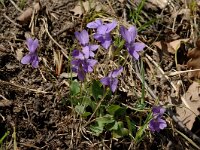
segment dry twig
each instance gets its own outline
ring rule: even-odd
[[[11,19],[4,13],[3,16],[12,23],[16,26],[21,27],[19,28],[23,27],[21,25],[16,23],[16,22]]]
[[[17,5],[13,0],[10,0],[10,1],[15,8],[20,12],[23,13],[23,12]]]
[[[61,51],[66,58],[69,59],[68,54],[67,56],[67,51],[53,38],[50,33],[49,33],[47,24],[44,17],[43,19],[42,17],[42,20],[44,24],[45,30],[47,34],[50,38],[61,50]]]
[[[47,94],[50,92],[40,91],[42,90],[31,89],[20,85],[14,84],[16,83],[11,83],[6,81],[0,80],[0,86],[1,84],[4,85],[9,85],[22,89],[26,90],[37,93]]]

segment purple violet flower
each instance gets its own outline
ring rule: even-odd
[[[83,32],[75,32],[75,35],[77,39],[83,47],[82,53],[80,52],[79,54],[76,50],[74,53],[75,53],[80,57],[82,57],[82,58],[79,59],[83,59],[83,57],[83,55],[86,59],[90,57],[94,57],[94,51],[96,51],[98,49],[99,45],[89,45],[89,36],[87,31],[85,30],[81,31]]]
[[[93,68],[94,66],[97,62],[97,60],[93,59],[89,59],[90,56],[94,54],[90,49],[95,50],[96,50],[97,47],[98,49],[98,45],[91,48],[90,46],[83,47],[86,48],[81,51],[75,49],[72,53],[72,55],[74,59],[74,61],[73,59],[71,63],[72,65],[72,71],[77,73],[78,75],[79,80],[83,81],[85,78],[86,73],[89,73],[93,71]]]
[[[86,59],[89,59],[87,58],[92,57],[93,59],[94,55],[94,51],[96,51],[98,49],[99,45],[91,45],[83,47],[82,51],[84,54]]]
[[[155,106],[152,108],[153,116],[153,117],[149,123],[149,127],[152,132],[158,131],[156,132],[158,132],[163,129],[167,127],[167,124],[165,120],[161,119],[165,111],[165,108],[164,108],[160,106]]]
[[[84,60],[85,58],[85,54],[81,51],[74,49],[72,53],[73,58],[76,59]]]
[[[156,117],[163,116],[164,112],[165,114],[166,109],[160,106],[155,106],[152,108],[153,116]]]
[[[135,41],[137,34],[137,30],[135,26],[131,26],[128,30],[123,26],[121,26],[120,29],[120,33],[126,42],[126,45],[125,45],[130,55],[136,59],[137,60],[139,59],[139,55],[138,52],[143,50],[145,46],[145,44],[140,42],[135,42]]]
[[[120,67],[120,68],[110,72],[108,76],[109,77],[105,77],[100,80],[103,85],[109,86],[112,92],[115,92],[116,88],[117,90],[118,79],[119,78],[117,78],[122,71],[123,71],[123,67]]]
[[[82,50],[80,51],[75,49],[72,53],[72,55],[74,59],[71,63],[72,65],[72,71],[77,73],[78,75],[79,80],[83,81],[85,79],[86,73],[89,73],[93,71],[93,68],[94,66],[97,62],[97,60],[90,58],[94,58],[94,51],[96,51],[98,49],[99,45],[89,45],[89,35],[87,31],[85,30],[84,30],[80,32],[75,32],[75,36],[82,46]]]
[[[93,68],[94,66],[97,62],[97,60],[91,59],[87,59],[83,60],[79,59],[76,59],[71,62],[72,66],[72,71],[77,73],[78,75],[79,80],[83,81],[85,79],[86,73],[89,73],[93,71]]]
[[[88,45],[89,41],[89,35],[87,31],[85,30],[81,31],[83,32],[75,32],[75,36],[82,46],[84,46]]]
[[[72,71],[76,73],[77,73],[78,77],[79,80],[83,81],[85,78],[86,73],[83,69],[83,64],[84,60],[78,59],[76,60],[72,60],[71,65],[72,63]]]
[[[95,29],[102,25],[103,25],[102,20],[100,19],[98,19],[94,21],[87,24],[87,27],[93,29]]]
[[[157,131],[158,132],[163,129],[167,127],[167,125],[166,121],[162,119],[159,117],[155,118],[154,118],[150,121],[149,126],[150,130],[153,132]]]
[[[34,39],[28,38],[26,41],[27,46],[29,51],[29,53],[22,58],[21,61],[22,64],[29,64],[31,63],[33,68],[37,68],[39,63],[39,61],[37,53],[37,48],[39,44],[38,39],[32,40]]]
[[[115,21],[111,22],[113,23],[103,24],[102,22],[99,18],[98,20],[88,23],[87,26],[89,28],[97,29],[97,33],[94,34],[94,38],[100,42],[102,46],[106,49],[108,49],[112,42],[112,37],[111,39],[110,32],[117,26],[117,22]]]
[[[87,58],[91,57],[93,58],[94,56],[94,52],[92,51],[96,51],[98,49],[99,45],[91,45],[83,47],[82,51],[76,50],[76,49],[72,52],[72,56],[77,59],[82,59],[80,60],[89,59]]]

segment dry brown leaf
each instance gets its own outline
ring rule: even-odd
[[[36,14],[41,8],[40,3],[38,2],[36,3],[35,4],[34,2],[33,7],[30,7],[25,10],[17,19],[19,22],[19,23],[23,24],[28,22],[28,20],[29,22],[32,16],[34,10],[35,12],[36,10]]]
[[[164,9],[167,5],[168,4],[168,0],[149,0],[147,1],[153,4],[153,5],[160,8],[160,9]]]
[[[157,10],[158,8],[163,9],[168,5],[168,1],[170,0],[147,0],[146,2],[145,0],[144,7],[147,9]],[[141,0],[134,0],[133,3],[136,3],[134,4],[138,5],[143,1]]]
[[[4,45],[0,44],[0,52],[6,52],[6,49]]]
[[[123,0],[117,0],[122,3],[125,1]]]
[[[98,12],[102,10],[102,6],[100,2],[96,1],[88,2],[90,1],[85,1],[84,3],[83,1],[83,6],[85,11],[88,12],[91,10],[89,9],[95,9],[96,12]],[[81,7],[81,3],[80,2],[74,7],[76,8],[69,10],[72,12],[74,12],[74,15],[78,15],[79,16],[83,14],[84,13]]]
[[[23,49],[24,48],[20,48],[16,50],[16,58],[19,62],[21,60],[23,56],[23,51],[22,53]]]
[[[12,105],[12,102],[10,100],[4,99],[0,99],[0,107],[6,107]]]
[[[182,41],[183,42],[185,43],[189,41],[189,38],[185,39],[181,39],[170,42],[169,44],[173,49],[173,50],[177,51],[180,47]]]
[[[191,130],[195,121],[196,116],[200,115],[198,110],[200,107],[200,86],[198,82],[193,82],[190,86],[186,93],[182,96],[183,98],[183,102],[182,106],[184,107],[177,107],[176,109],[178,116],[179,119],[185,124],[187,128]]]
[[[171,18],[174,18],[172,19],[179,17],[177,16],[182,15],[182,21],[185,20],[189,21],[191,18],[191,10],[188,8],[184,9],[181,9],[177,11],[175,9],[173,14],[172,12],[172,14]]]
[[[153,43],[153,45],[157,46],[159,49],[167,51],[170,53],[175,54],[176,51],[180,48],[181,42],[187,42],[190,40],[188,39],[180,39],[173,41],[169,43],[162,41],[158,41]]]
[[[188,58],[190,58],[190,59],[187,63],[187,67],[191,69],[200,69],[200,39],[198,39],[196,43],[196,48],[195,48],[190,51],[188,51]],[[189,77],[191,78],[195,77],[200,78],[200,71],[196,71],[194,72],[190,72]]]
[[[67,78],[77,77],[77,73],[68,73],[64,72],[60,74],[60,78],[66,78],[69,79]]]
[[[69,11],[74,12],[74,15],[76,15],[80,16],[84,13],[81,7],[81,3],[80,2],[78,3],[77,4],[74,8]],[[90,2],[92,3],[90,4],[89,1],[85,1],[84,3],[83,1],[83,6],[85,11],[87,12],[91,9],[90,8],[91,5],[91,8],[95,8],[95,3],[94,2]]]

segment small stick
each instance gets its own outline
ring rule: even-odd
[[[5,117],[0,113],[0,117],[4,120],[2,121],[5,121]]]
[[[53,37],[58,36],[64,32],[76,26],[78,24],[76,23],[69,23],[66,27],[56,33],[54,33]]]
[[[169,78],[165,73],[155,61],[147,54],[144,55],[155,65],[164,76],[169,82],[170,80]],[[175,89],[176,92],[177,90],[177,89],[175,85],[171,82],[170,81],[171,86]]]
[[[1,83],[14,86],[22,89],[31,91],[37,93],[41,93],[46,94],[50,92],[48,92],[38,90],[32,89],[18,85],[17,85],[14,83],[7,82],[0,79],[0,83]]]
[[[200,71],[200,69],[196,69],[192,70],[188,70],[182,71],[177,71],[173,72],[165,73],[165,75],[172,76],[179,75],[185,73],[193,72],[198,71]]]
[[[10,0],[10,1],[15,8],[20,12],[23,13],[23,12],[17,5],[13,0]]]
[[[69,56],[68,58],[67,53],[65,49],[55,40],[54,39],[49,32],[48,29],[45,19],[43,18],[42,20],[44,24],[46,33],[47,33],[50,38],[61,50],[61,51],[66,58],[69,59]]]
[[[92,122],[91,120],[97,111],[104,99],[105,98],[102,98],[97,105],[93,113],[86,124],[83,126],[85,127]]]
[[[44,81],[47,82],[47,81],[42,72],[40,68],[39,67],[39,71]]]
[[[3,107],[12,105],[12,101],[8,100],[7,98],[0,94],[0,97],[4,99],[2,100],[0,100],[0,107]]]
[[[109,0],[107,0],[107,2],[113,14],[116,14]]]
[[[22,26],[18,24],[11,19],[4,13],[3,16],[16,26],[20,27],[21,29]]]

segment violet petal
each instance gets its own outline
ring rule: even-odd
[[[115,92],[116,88],[117,90],[118,79],[117,78],[113,78],[110,84],[111,91],[114,92]]]
[[[115,77],[119,76],[119,74],[123,71],[123,67],[121,66],[120,68],[113,71],[112,72],[111,77],[113,78],[117,78]]]
[[[38,39],[32,40],[34,39],[28,38],[26,42],[27,45],[29,50],[31,53],[35,53],[37,48],[39,44],[39,43]]]
[[[100,82],[104,85],[110,85],[110,78],[109,77],[105,77],[101,79]]]
[[[31,63],[31,54],[29,54],[25,55],[21,60],[22,65],[23,64],[27,64]]]
[[[80,44],[85,46],[85,45],[89,43],[89,36],[87,31],[85,30],[81,31],[83,32],[75,32],[75,35],[77,39],[80,43]]]
[[[90,28],[94,29],[97,28],[102,25],[102,21],[99,19],[96,20],[87,24],[87,27]]]
[[[106,32],[106,33],[110,33],[117,25],[117,22],[115,20],[111,23],[106,24],[107,29]]]

